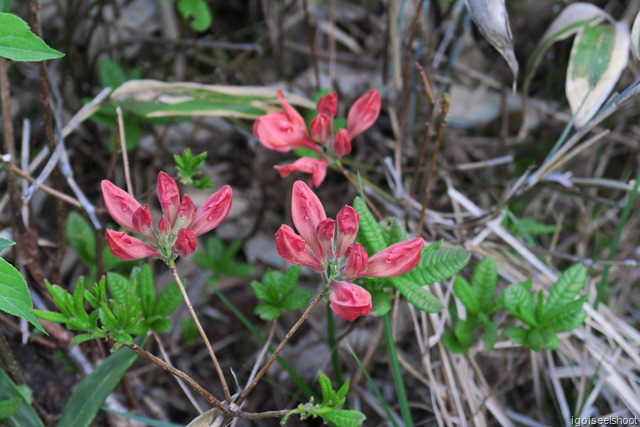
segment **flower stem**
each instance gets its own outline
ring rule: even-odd
[[[270,358],[256,375],[252,382],[242,393],[235,403],[239,407],[256,386],[260,379],[264,376],[279,354],[298,329],[306,320],[312,311],[329,291],[329,287],[324,287],[313,299],[309,304],[299,319],[291,328],[276,348]]]
[[[390,317],[388,313],[383,316],[382,315],[389,359],[389,363],[394,383],[396,389],[396,393],[399,405],[404,424],[407,427],[413,427],[413,421],[409,407],[406,391],[398,358],[396,346],[394,340]]]
[[[232,400],[227,383],[219,363],[216,357],[212,347],[196,314],[191,303],[185,288],[178,274],[174,262],[170,261],[168,265],[179,287],[188,310],[197,327],[206,347],[221,382],[226,401],[230,403]]]

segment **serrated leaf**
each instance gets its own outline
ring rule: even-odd
[[[460,276],[456,276],[454,283],[454,293],[459,299],[465,307],[467,311],[474,314],[478,313],[480,309],[480,305],[476,294],[467,281]]]
[[[461,343],[452,331],[445,331],[442,337],[442,342],[444,345],[450,352],[458,354],[466,354],[469,349],[469,345],[465,345]]]
[[[281,314],[281,310],[277,307],[266,303],[262,303],[254,308],[254,314],[258,315],[262,320],[269,321],[278,318]]]
[[[405,227],[398,218],[392,217],[381,220],[380,224],[387,246],[403,241],[408,240],[408,234]]]
[[[150,324],[150,329],[151,329],[156,332],[161,333],[169,332],[170,331],[172,326],[172,322],[170,320],[166,319],[159,319]]]
[[[507,12],[505,4],[505,0],[464,0],[470,14],[476,24],[489,43],[501,54],[506,61],[513,72],[514,80],[514,88],[518,73],[519,67],[517,59],[516,59],[512,42],[512,36]]]
[[[491,257],[485,257],[475,265],[472,275],[472,283],[473,291],[478,301],[479,309],[483,311],[486,311],[493,299],[498,276],[497,266],[495,260]]]
[[[418,266],[406,274],[405,276],[412,279],[416,283],[423,285],[429,285],[450,278],[460,271],[468,262],[470,255],[466,250],[455,248],[447,248],[432,250],[428,247],[423,249],[422,255]]]
[[[61,427],[71,426],[78,427],[87,427],[91,425],[104,402],[121,380],[124,375],[137,359],[137,354],[127,348],[121,348],[98,365],[94,371],[83,379],[65,406],[61,417],[56,426]]]
[[[151,268],[147,263],[139,269],[131,277],[136,281],[136,288],[141,299],[143,313],[146,317],[151,316],[154,312],[156,293]]]
[[[106,277],[107,277],[107,286],[109,291],[116,301],[122,302],[126,301],[129,295],[129,290],[131,287],[131,281],[127,278],[117,273],[109,272]]]
[[[0,239],[0,252],[13,245],[15,245],[15,242],[12,241],[7,239],[1,238]]]
[[[436,313],[441,311],[444,307],[437,297],[432,294],[413,282],[401,276],[392,279],[392,284],[406,300],[420,310],[429,313]]]
[[[285,294],[285,295],[294,290],[296,287],[301,269],[297,266],[291,266],[284,275],[280,283],[280,293]]]
[[[267,292],[266,287],[261,283],[255,280],[250,283],[250,285],[251,289],[254,295],[258,300],[262,301],[266,301],[269,296]]]
[[[563,310],[563,306],[567,305],[575,300],[578,294],[583,288],[586,281],[587,271],[585,267],[580,264],[576,264],[563,272],[556,282],[551,287],[550,292],[543,310],[543,318],[550,317],[556,313]]]
[[[211,26],[212,20],[211,12],[205,0],[178,0],[177,5],[178,10],[183,18],[183,19],[187,20],[191,19],[190,24],[192,31],[201,32],[206,30]]]
[[[49,322],[60,323],[64,323],[68,320],[67,316],[62,313],[58,312],[48,311],[44,310],[32,309],[32,311],[36,317]]]
[[[8,13],[0,13],[0,56],[7,58],[14,61],[39,61],[64,57],[62,53],[49,47],[45,42],[34,34],[30,29],[27,23],[15,15]]]
[[[369,254],[373,254],[379,252],[387,247],[381,228],[369,210],[364,200],[357,196],[354,201],[353,206],[359,214],[359,235],[362,236],[362,241]]]
[[[162,290],[156,302],[154,309],[154,314],[163,317],[170,315],[182,302],[182,295],[178,285],[176,282],[172,282]]]
[[[299,310],[303,308],[308,304],[312,294],[310,291],[303,289],[295,289],[285,295],[282,300],[280,305],[281,309],[286,310]]]
[[[25,319],[43,333],[48,335],[41,325],[36,317],[31,311],[33,304],[29,290],[24,279],[17,269],[0,257],[0,310],[15,316]]]
[[[458,320],[454,326],[454,333],[459,342],[463,345],[467,347],[471,344],[473,340],[473,336],[474,328],[471,322],[464,320]]]
[[[335,396],[335,393],[332,386],[330,379],[321,371],[319,371],[318,376],[318,381],[320,385],[322,394],[323,403],[328,403],[334,400]]]
[[[523,345],[526,339],[529,330],[520,327],[514,326],[509,326],[504,329],[502,333],[510,338],[512,342],[516,344]]]
[[[561,307],[563,308],[547,318],[544,319],[544,323],[548,328],[557,333],[558,332],[570,331],[580,326],[584,321],[587,315],[587,314],[582,308],[588,297],[585,296]]]
[[[499,338],[498,333],[498,327],[496,323],[490,321],[483,324],[482,340],[484,345],[483,349],[488,352],[492,351]]]
[[[625,23],[611,23],[607,22],[597,26],[585,28],[579,32],[574,42],[570,57],[565,89],[567,98],[572,112],[575,116],[575,127],[582,127],[595,115],[612,91],[627,63],[630,39],[629,33]]]
[[[76,212],[71,212],[68,216],[66,222],[66,236],[70,246],[83,264],[89,269],[95,268],[96,259],[95,246],[95,237],[93,228],[86,219]]]
[[[522,283],[514,283],[507,288],[504,293],[504,297],[505,305],[509,313],[530,326],[536,326],[538,322],[536,321],[534,313],[534,306],[531,294],[529,292],[527,284],[531,282],[529,281]]]

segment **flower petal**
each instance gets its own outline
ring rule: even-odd
[[[315,255],[311,252],[304,239],[294,232],[290,226],[286,225],[282,225],[275,234],[276,248],[279,255],[286,261],[295,265],[309,267],[317,271],[324,271],[322,264]]]
[[[351,143],[348,131],[342,127],[337,133],[333,143],[333,150],[336,156],[342,157],[351,153],[352,149]]]
[[[326,176],[328,160],[323,158],[319,159],[315,158],[302,157],[293,163],[284,165],[276,165],[274,167],[279,173],[282,178],[288,177],[291,173],[296,171],[304,173],[308,173],[312,175],[311,181],[314,186],[317,187],[321,185]]]
[[[336,218],[338,231],[337,236],[337,249],[336,254],[338,259],[343,258],[348,247],[355,241],[359,228],[359,214],[353,207],[346,205],[339,211]]]
[[[119,258],[126,260],[135,260],[147,257],[161,257],[160,253],[153,247],[136,238],[130,236],[123,232],[119,232],[114,230],[108,229],[106,232],[106,242],[113,254]]]
[[[218,226],[227,216],[231,209],[233,192],[230,186],[224,185],[221,189],[209,196],[201,206],[197,209],[193,223],[189,227],[194,233],[196,237],[207,232]]]
[[[292,194],[291,213],[294,224],[299,234],[309,245],[314,254],[320,256],[323,252],[317,234],[317,228],[320,222],[326,218],[326,213],[319,199],[307,185],[302,181],[298,180],[293,185]]]
[[[159,172],[157,182],[157,195],[161,205],[164,216],[166,217],[172,227],[175,223],[180,203],[180,196],[178,186],[174,179],[164,172]]]
[[[135,226],[136,233],[143,236],[151,241],[155,239],[152,221],[152,217],[149,210],[148,205],[145,204],[144,206],[137,209],[134,213],[132,217],[132,221],[134,228]]]
[[[110,181],[104,180],[101,183],[101,187],[105,206],[114,221],[127,230],[135,233],[137,231],[133,223],[133,215],[136,210],[142,206],[128,193],[113,184]]]
[[[350,245],[347,251],[347,260],[340,273],[344,276],[345,280],[351,280],[358,277],[361,277],[362,272],[367,269],[369,262],[368,255],[365,248],[362,244],[357,243]]]
[[[332,120],[329,116],[325,114],[319,113],[312,119],[310,125],[311,137],[316,141],[322,144],[326,144],[333,134],[332,127]]]
[[[318,254],[320,258],[325,259],[334,259],[334,250],[333,246],[335,233],[335,227],[336,221],[330,218],[326,218],[319,223],[317,229],[317,234],[318,240],[322,249],[322,253]]]
[[[320,98],[317,102],[317,112],[320,114],[325,114],[332,118],[336,115],[338,105],[338,101],[336,92],[332,92]]]
[[[178,231],[178,235],[172,249],[179,254],[184,257],[195,251],[197,246],[196,237],[192,230],[187,228],[183,228]]]
[[[177,218],[175,226],[178,229],[186,228],[190,226],[194,220],[196,211],[195,206],[192,200],[188,195],[184,195],[181,203],[178,209]]]
[[[424,240],[418,237],[414,239],[397,243],[379,252],[371,257],[367,269],[357,277],[377,277],[381,278],[398,276],[407,272],[416,267],[420,260],[422,248],[424,244]]]
[[[372,304],[371,295],[363,288],[352,283],[341,281],[335,281],[330,283],[331,291],[329,298],[331,303],[330,307],[335,314],[340,317],[349,321],[354,321],[358,316],[367,315],[371,312]]]
[[[380,93],[376,90],[371,90],[356,101],[349,111],[347,119],[347,129],[350,139],[352,139],[366,130],[376,121],[380,113],[381,105],[381,100]]]

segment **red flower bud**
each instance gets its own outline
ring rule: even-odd
[[[414,239],[397,243],[377,253],[370,258],[368,268],[357,277],[377,277],[381,278],[398,276],[407,272],[416,267],[419,263],[424,242],[422,238],[419,237]]]
[[[362,272],[365,271],[369,263],[367,251],[362,244],[351,244],[347,251],[347,260],[344,266],[341,270],[341,273],[347,281],[361,276]]]
[[[335,281],[330,283],[331,291],[329,298],[331,303],[330,307],[337,316],[352,322],[358,317],[363,315],[367,315],[371,312],[372,304],[371,295],[363,288],[352,283],[341,281]]]
[[[132,219],[133,226],[135,227],[136,233],[142,235],[151,240],[155,238],[152,227],[152,217],[149,211],[148,205],[144,205],[144,206],[137,209],[134,213]]]
[[[286,225],[282,225],[275,234],[276,248],[279,255],[286,261],[292,264],[300,266],[305,266],[313,269],[317,271],[324,271],[322,264],[318,259],[311,251],[303,238],[296,234],[290,226]]]
[[[337,133],[333,143],[333,150],[336,156],[341,157],[345,155],[350,154],[352,149],[351,142],[349,136],[349,134],[346,129],[342,128]]]
[[[354,242],[359,229],[359,216],[357,211],[351,206],[345,205],[336,216],[338,229],[337,238],[337,249],[336,253],[338,258],[343,258],[348,247]]]
[[[319,113],[312,120],[310,124],[310,129],[312,138],[316,141],[322,144],[326,144],[331,137],[333,133],[332,128],[332,119],[325,114]]]
[[[227,216],[231,210],[232,200],[232,190],[230,186],[226,185],[219,190],[207,198],[203,204],[199,207],[195,213],[195,218],[193,222],[189,227],[196,236],[206,233],[219,225]]]
[[[381,109],[381,100],[380,93],[376,90],[372,90],[358,99],[353,105],[349,111],[347,119],[347,129],[351,140],[366,130],[377,120]]]
[[[293,163],[284,165],[273,166],[279,173],[282,178],[289,176],[293,172],[298,172],[307,173],[312,175],[311,180],[313,186],[318,187],[325,180],[328,162],[325,158],[320,159],[314,158],[302,157]]]
[[[106,209],[114,220],[118,224],[129,231],[136,233],[136,228],[133,223],[133,213],[140,208],[140,204],[128,193],[106,180],[101,181],[101,187]]]
[[[140,240],[130,236],[125,233],[109,229],[106,232],[106,242],[113,254],[119,258],[126,260],[135,260],[147,257],[160,257],[160,253],[152,246],[148,245]]]
[[[332,118],[336,115],[338,103],[337,95],[336,92],[332,92],[320,98],[317,103],[317,112],[320,114],[325,114]]]
[[[166,217],[172,228],[175,222],[180,202],[180,196],[178,186],[174,179],[164,172],[159,172],[157,182],[157,195],[161,205],[164,216]]]

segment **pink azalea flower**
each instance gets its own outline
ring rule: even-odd
[[[147,205],[142,206],[128,193],[106,180],[102,181],[101,186],[106,208],[114,221],[127,230],[142,237],[144,241],[115,230],[107,230],[106,235],[107,244],[115,255],[126,260],[132,260],[148,257],[157,257],[166,261],[173,260],[178,255],[186,256],[196,250],[196,237],[209,231],[219,225],[226,217],[231,209],[232,191],[229,186],[225,186],[213,194],[196,210],[191,198],[185,194],[181,202],[177,184],[167,173],[161,172],[158,174],[157,193],[163,213],[158,223],[157,232],[153,227],[152,218]]]
[[[301,172],[311,174],[311,181],[314,187],[319,187],[324,180],[327,172],[328,160],[323,158],[315,158],[303,157],[292,163],[284,165],[276,165],[274,167],[279,173],[282,178],[289,176],[292,172]]]
[[[319,199],[303,181],[296,181],[293,186],[291,210],[292,218],[299,235],[289,225],[282,225],[276,234],[276,247],[280,256],[288,262],[296,265],[309,267],[317,271],[326,273],[331,279],[336,279],[336,283],[341,283],[339,292],[346,292],[344,283],[348,284],[351,294],[361,295],[368,292],[352,283],[340,282],[339,278],[349,281],[362,277],[376,277],[380,278],[393,277],[406,273],[418,264],[424,242],[422,237],[394,244],[370,257],[362,245],[354,243],[359,227],[359,215],[353,207],[346,206],[338,213],[336,221],[326,217],[326,213]],[[347,318],[352,316],[345,314],[346,305],[340,305],[340,301],[345,300],[347,294],[339,294],[332,299],[338,311],[331,306],[338,316]],[[363,315],[364,304],[352,313],[359,313],[352,318]]]
[[[349,111],[347,119],[347,130],[349,134],[349,138],[352,139],[367,130],[377,119],[379,115],[381,107],[381,100],[380,93],[376,90],[372,90],[358,99],[353,105]]]
[[[317,152],[321,152],[319,148],[308,136],[305,122],[301,115],[289,104],[285,101],[283,92],[278,89],[277,96],[284,111],[270,113],[257,119],[253,127],[253,133],[264,146],[275,151],[286,152],[298,148],[309,148]]]
[[[354,321],[357,317],[370,314],[372,303],[371,295],[363,288],[352,283],[341,281],[334,281],[330,283],[331,292],[329,296],[331,309],[337,316],[350,321]]]

